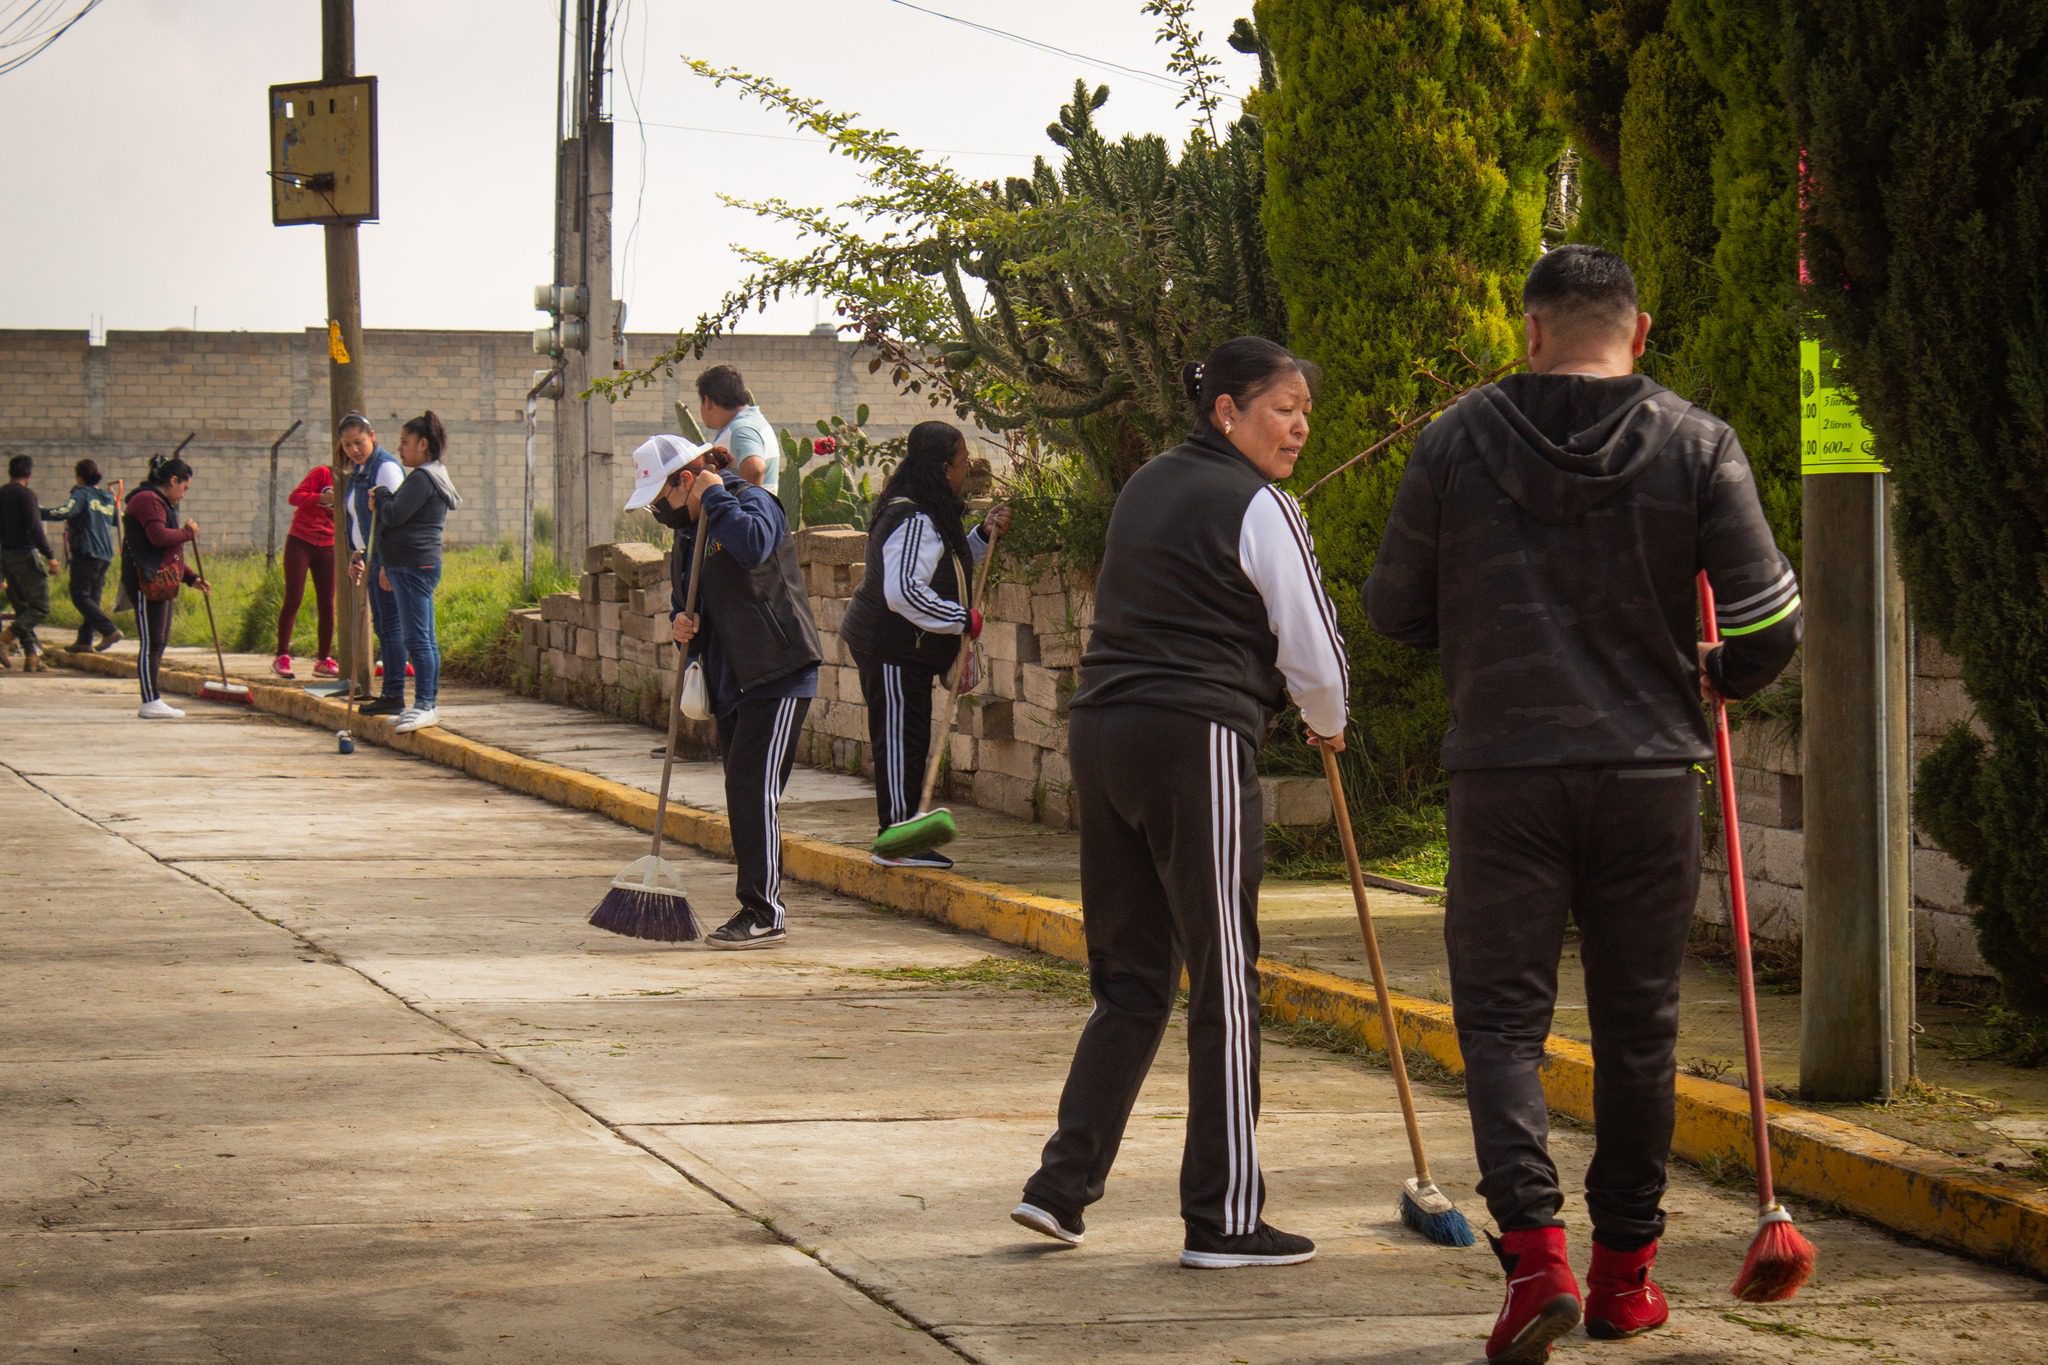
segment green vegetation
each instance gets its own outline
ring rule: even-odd
[[[1529,68],[1534,39],[1524,4],[1503,0],[1464,5],[1372,7],[1327,0],[1258,4],[1259,29],[1277,72],[1276,85],[1253,102],[1264,128],[1268,175],[1263,219],[1295,349],[1325,368],[1309,448],[1293,481],[1302,488],[1386,434],[1395,415],[1421,411],[1442,394],[1436,375],[1482,374],[1519,355],[1518,284],[1539,250],[1549,167],[1560,143],[1539,115]],[[1308,503],[1307,513],[1352,657],[1353,717],[1342,765],[1349,801],[1359,819],[1374,806],[1428,804],[1442,785],[1437,756],[1448,710],[1434,659],[1379,637],[1366,622],[1357,589],[1369,572],[1407,453],[1403,444],[1327,486]]]
[[[1959,723],[1921,766],[1917,812],[1926,828],[1966,866],[1983,955],[1998,971],[2013,1008],[2048,1016],[2048,664],[2048,296],[2048,121],[2043,121],[2043,70],[2048,61],[2048,10],[2032,0],[1991,0],[1965,6],[1922,0],[1875,6],[1818,0],[1791,8],[1790,80],[1798,144],[1806,153],[1805,251],[1812,279],[1806,295],[1893,473],[1896,541],[1918,624],[1958,657],[1985,734]]]
[[[507,630],[508,613],[548,593],[575,589],[576,573],[555,567],[551,549],[545,544],[535,546],[535,594],[522,592],[519,547],[509,541],[498,545],[456,548],[448,553],[436,602],[436,631],[447,673],[456,676],[483,675]],[[224,650],[271,654],[283,588],[281,567],[266,572],[261,553],[235,552],[208,558],[208,569]],[[174,605],[170,643],[175,647],[211,644],[204,604],[197,593],[187,588]],[[46,645],[68,645],[80,619],[69,599],[68,572],[52,579],[52,613],[42,630]],[[310,582],[295,625],[292,652],[310,663],[317,644],[317,615]],[[115,619],[132,638],[134,631],[132,613],[121,613]],[[114,589],[110,584],[101,604],[111,610]]]

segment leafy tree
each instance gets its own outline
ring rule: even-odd
[[[1919,622],[1959,658],[1989,742],[1959,726],[1922,765],[1921,820],[1967,866],[1981,945],[2016,1006],[2048,1014],[2048,9],[2034,0],[1813,0],[1790,8],[1790,94],[1806,167],[1804,236],[1811,281],[1805,292],[1892,470],[1898,508],[1894,534]]]
[[[1561,144],[1537,109],[1529,69],[1533,36],[1525,6],[1512,0],[1353,3],[1348,0],[1262,0],[1255,10],[1278,80],[1253,103],[1267,133],[1266,230],[1295,348],[1325,367],[1309,450],[1296,477],[1303,486],[1385,434],[1390,416],[1422,409],[1443,375],[1469,364],[1489,369],[1520,354],[1518,294],[1521,278],[1539,251],[1547,169]],[[1358,799],[1415,803],[1440,781],[1436,755],[1447,710],[1435,664],[1377,636],[1365,621],[1357,590],[1371,565],[1406,455],[1405,443],[1324,487],[1306,505],[1353,657],[1354,709],[1345,774]]]

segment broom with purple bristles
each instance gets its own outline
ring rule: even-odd
[[[680,660],[668,708],[668,729],[650,854],[629,864],[617,877],[587,921],[595,927],[626,936],[665,942],[693,942],[700,934],[678,869],[661,857],[665,831],[665,820],[680,719],[682,684],[687,665]],[[700,521],[695,535],[684,615],[695,611],[705,547],[709,537]]]

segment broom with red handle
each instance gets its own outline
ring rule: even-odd
[[[1712,700],[1717,766],[1730,883],[1732,931],[1736,961],[1759,1200],[1758,1230],[1730,1292],[1740,1300],[1757,1304],[1791,1299],[1814,1272],[1815,1248],[1795,1227],[1774,1192],[1744,873],[1729,731],[1724,702],[1717,694]],[[1720,644],[1712,589],[1704,572],[1699,573],[1698,588],[1704,637],[1709,645]]]

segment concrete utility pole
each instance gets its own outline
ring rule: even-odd
[[[1899,1092],[1911,1075],[1914,984],[1907,787],[1908,741],[1905,597],[1889,532],[1888,476],[1869,457],[1867,433],[1828,380],[1817,388],[1802,381],[1804,600],[1803,738],[1804,910],[1802,983],[1801,1092],[1808,1100],[1881,1100]],[[1826,357],[1807,373],[1832,371],[1833,356]],[[1831,453],[1844,468],[1826,468]]]
[[[595,375],[609,372],[617,315],[611,281],[613,126],[604,114],[606,0],[576,0],[574,63],[563,73],[566,114],[558,148],[555,288],[548,309],[560,319],[555,327],[536,333],[536,348],[555,357],[564,381],[555,403],[554,536],[557,563],[579,567],[585,549],[610,538],[616,515],[612,411],[608,400],[581,397]],[[566,28],[568,0],[563,0],[561,17]]]
[[[348,221],[323,224],[328,318],[339,327],[340,349],[330,346],[330,415],[328,429],[336,490],[335,593],[337,661],[343,678],[365,693],[371,684],[369,646],[359,649],[355,623],[362,608],[359,591],[349,580],[350,543],[343,494],[352,467],[331,443],[343,415],[363,411],[364,395],[357,223]],[[354,0],[322,0],[322,80],[347,80],[355,75]]]

